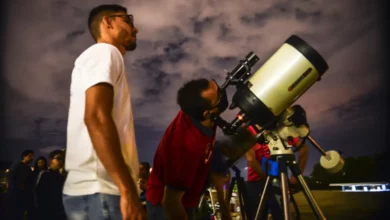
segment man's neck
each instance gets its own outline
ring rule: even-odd
[[[113,41],[114,40],[100,39],[96,42],[99,43],[105,43],[110,44],[114,46],[121,52],[122,56],[124,56],[126,52],[126,49],[122,46],[121,46]]]
[[[213,122],[210,120],[206,120],[201,122],[200,122],[204,127],[211,128],[213,127]]]

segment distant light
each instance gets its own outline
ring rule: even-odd
[[[6,168],[5,173],[8,173],[9,171],[9,169],[7,169]]]

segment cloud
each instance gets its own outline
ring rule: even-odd
[[[155,138],[165,129],[177,112],[176,93],[180,86],[189,79],[200,77],[213,78],[222,84],[225,77],[225,70],[230,71],[251,51],[255,52],[261,60],[251,70],[256,71],[283,43],[292,33],[300,36],[324,56],[330,67],[321,80],[315,84],[297,102],[305,107],[312,127],[318,129],[340,125],[340,112],[348,112],[342,107],[372,91],[381,84],[383,79],[382,44],[380,18],[373,1],[355,0],[338,1],[334,0],[323,1],[305,0],[296,1],[280,0],[267,0],[263,1],[245,0],[232,2],[212,0],[202,0],[184,1],[177,0],[121,1],[49,1],[38,0],[33,2],[12,1],[9,6],[5,53],[5,75],[10,97],[6,109],[6,115],[13,127],[8,136],[19,136],[17,128],[25,126],[38,116],[44,115],[50,118],[66,118],[69,99],[69,88],[73,64],[78,55],[93,43],[86,26],[89,9],[99,4],[116,3],[125,5],[134,16],[136,25],[139,30],[137,50],[127,54],[125,59],[137,128],[143,131],[138,132],[137,139],[147,138],[147,129],[141,129],[141,125],[155,130]],[[226,118],[232,118],[236,111],[223,113]],[[230,98],[235,90],[230,88],[229,92]],[[157,146],[149,147],[153,152]],[[23,114],[23,120],[17,120]]]

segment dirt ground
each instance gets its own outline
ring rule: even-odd
[[[361,220],[376,219],[374,220],[390,219],[390,192],[352,192],[330,191],[312,191],[313,196],[318,204],[327,220]],[[312,210],[303,193],[299,192],[293,196],[298,204],[301,220],[315,220],[317,219],[313,213]],[[293,217],[295,213],[292,207]]]

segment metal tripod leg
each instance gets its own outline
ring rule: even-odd
[[[264,208],[268,189],[271,187],[271,178],[268,174],[266,180],[265,185],[263,191],[261,195],[260,201],[258,206],[255,218],[255,220],[261,220],[261,216],[262,216],[264,212]]]
[[[240,205],[240,209],[242,220],[247,220],[246,207],[246,201],[247,203],[246,195],[246,191],[244,179],[238,178],[240,179],[237,179],[238,192],[238,196]]]
[[[287,164],[287,162],[283,157],[278,159],[279,164],[279,168],[281,180],[282,197],[283,203],[284,220],[289,220],[291,219],[290,206],[289,200],[288,183]]]
[[[317,218],[317,219],[321,220],[325,220],[326,219],[324,215],[318,205],[310,191],[310,190],[305,181],[303,177],[300,172],[299,168],[295,160],[288,164],[292,173],[298,180],[303,189],[303,192],[308,202]]]

